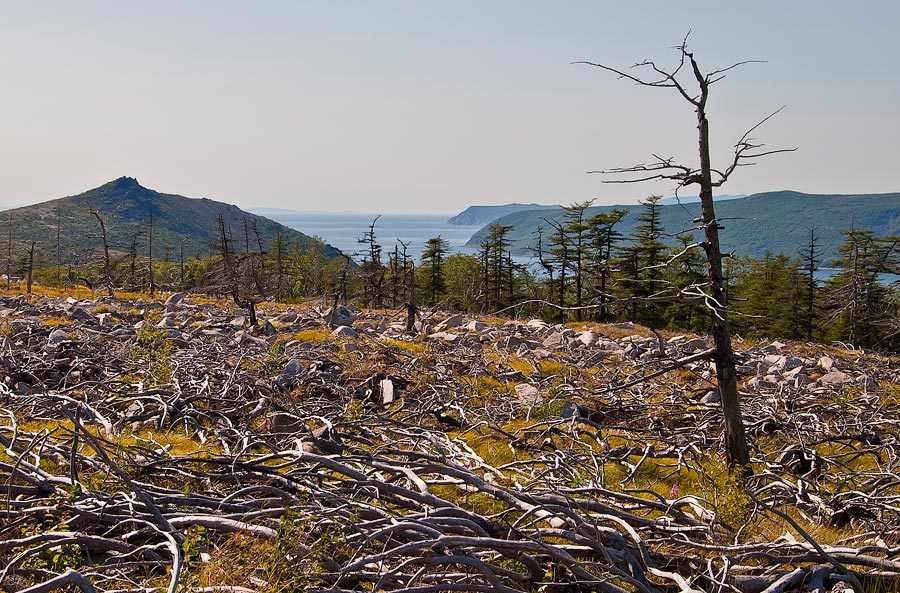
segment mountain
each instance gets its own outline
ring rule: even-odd
[[[60,221],[61,244],[67,259],[84,257],[101,249],[100,226],[90,210],[95,209],[105,221],[110,249],[120,254],[128,252],[136,233],[144,233],[138,236],[139,249],[146,254],[148,219],[153,214],[153,256],[161,259],[167,251],[172,259],[176,258],[183,238],[185,257],[209,254],[217,236],[218,219],[220,215],[231,232],[237,249],[243,249],[247,235],[252,245],[257,242],[254,231],[245,234],[244,229],[255,227],[264,248],[280,233],[290,242],[296,239],[303,246],[310,245],[315,239],[264,217],[249,213],[237,207],[205,198],[192,198],[171,194],[165,194],[143,187],[134,178],[122,177],[80,194],[13,209],[0,215],[4,236],[7,230],[8,216],[12,216],[12,239],[18,243],[36,241],[36,253],[55,257],[57,225]],[[338,253],[332,246],[325,245],[326,253],[333,256]]]
[[[853,224],[856,228],[872,230],[876,236],[900,235],[900,193],[844,195],[807,194],[791,191],[776,191],[716,202],[716,214],[723,228],[720,234],[723,252],[758,257],[769,251],[795,257],[808,240],[809,229],[814,227],[818,236],[824,264],[829,264],[843,241],[842,233]],[[498,222],[515,227],[508,236],[512,241],[513,253],[530,254],[538,227],[550,228],[545,220],[562,221],[565,210],[556,208],[516,212],[500,218]],[[691,221],[700,215],[700,203],[660,205],[661,221],[671,244],[673,235],[698,226]],[[641,205],[589,207],[587,217],[616,208],[627,208],[631,212],[616,228],[626,236],[633,232],[636,220],[642,209]],[[473,235],[466,246],[477,247],[487,233],[486,226]]]
[[[673,196],[665,198],[659,201],[659,204],[664,205],[695,203],[699,203],[700,200],[699,195],[692,195],[688,196]],[[724,195],[716,195],[715,198],[716,202],[743,198],[748,196],[745,194],[733,194],[735,195],[726,194]]]
[[[499,218],[519,211],[536,210],[540,210],[557,207],[537,204],[523,204],[513,203],[509,204],[496,206],[471,206],[459,214],[450,218],[447,223],[453,225],[473,226],[476,225],[485,225]]]

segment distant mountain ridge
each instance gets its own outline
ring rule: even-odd
[[[488,224],[492,221],[504,216],[517,212],[531,210],[540,210],[557,207],[552,205],[528,204],[511,203],[509,204],[494,206],[482,206],[478,205],[470,206],[460,213],[448,219],[447,223],[453,225],[471,226]]]
[[[830,264],[843,240],[842,233],[853,224],[856,228],[872,230],[876,236],[900,236],[900,193],[846,195],[807,194],[787,190],[755,194],[745,197],[716,202],[716,215],[724,228],[720,233],[724,253],[734,251],[736,256],[760,257],[769,251],[795,257],[808,241],[809,229],[814,227],[818,237],[824,265]],[[515,227],[507,236],[511,239],[513,252],[520,255],[530,254],[536,242],[535,235],[538,227],[550,228],[545,219],[560,222],[565,212],[561,207],[548,209],[513,212],[494,221]],[[674,243],[674,235],[697,227],[692,221],[701,214],[699,202],[659,206],[666,242]],[[631,212],[616,228],[626,236],[632,233],[643,207],[639,205],[596,206],[587,210],[588,217],[617,208],[626,208]],[[486,227],[475,233],[467,243],[467,247],[477,247],[487,233]]]
[[[93,207],[105,219],[110,250],[121,254],[127,253],[137,232],[142,256],[147,254],[148,217],[153,214],[153,256],[160,259],[167,254],[176,259],[183,240],[185,257],[209,254],[217,236],[217,225],[220,214],[231,233],[237,249],[243,250],[245,245],[244,225],[255,230],[245,235],[258,250],[256,231],[265,249],[279,232],[289,243],[296,240],[304,249],[318,240],[264,217],[247,212],[235,206],[205,198],[191,198],[174,194],[164,194],[141,186],[135,178],[122,177],[80,194],[13,209],[3,213],[2,219],[13,216],[13,239],[20,242],[37,241],[37,254],[55,258],[57,224],[59,220],[62,247],[66,259],[81,259],[101,248],[99,223],[89,210]],[[326,253],[332,257],[338,254],[333,247],[325,245]]]

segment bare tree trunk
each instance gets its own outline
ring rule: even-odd
[[[28,257],[28,262],[26,276],[26,284],[27,294],[32,294],[33,273],[34,259],[35,241],[31,241],[30,247],[27,251]]]
[[[106,287],[108,296],[115,297],[112,282],[109,249],[106,227],[104,219],[100,216],[99,212],[89,205],[89,211],[99,222],[101,229],[101,235],[103,250],[103,265],[104,283]]]
[[[152,298],[155,294],[155,284],[153,266],[153,213],[149,214],[148,229],[148,250],[149,262],[148,266],[149,270],[149,291]]]
[[[709,146],[709,131],[704,102],[697,107],[701,174],[700,193],[702,220],[706,241],[707,269],[710,294],[712,298],[711,331],[715,345],[714,359],[724,418],[725,445],[729,464],[733,466],[748,466],[751,461],[742,419],[740,400],[737,385],[737,373],[728,320],[727,297],[722,269],[722,259],[718,234],[719,225],[715,217]],[[704,87],[704,100],[706,95]]]
[[[12,257],[12,213],[8,213],[8,253],[6,270],[7,282],[7,290],[11,290],[11,279]]]

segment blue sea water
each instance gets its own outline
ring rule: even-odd
[[[382,246],[385,260],[388,252],[392,252],[398,240],[408,243],[407,253],[418,262],[428,239],[440,236],[449,243],[453,253],[475,253],[472,249],[463,246],[481,226],[467,226],[451,225],[447,223],[448,215],[420,215],[386,214],[380,216],[375,223],[375,239]],[[359,241],[368,231],[369,226],[377,215],[353,212],[345,213],[319,212],[294,212],[275,211],[264,213],[268,218],[309,235],[316,236],[347,254],[353,256],[362,252],[366,247]]]

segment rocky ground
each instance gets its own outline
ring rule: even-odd
[[[738,343],[745,424],[752,440],[753,476],[745,481],[729,472],[722,461],[721,414],[704,337],[661,335],[633,325],[575,325],[427,313],[411,333],[399,312],[304,306],[261,306],[262,327],[250,329],[240,312],[226,304],[178,294],[164,301],[0,295],[0,472],[4,491],[0,509],[0,591],[219,591],[374,590],[395,591],[688,591],[897,590],[900,586],[900,476],[897,465],[900,394],[897,359],[840,347],[778,342]]]

